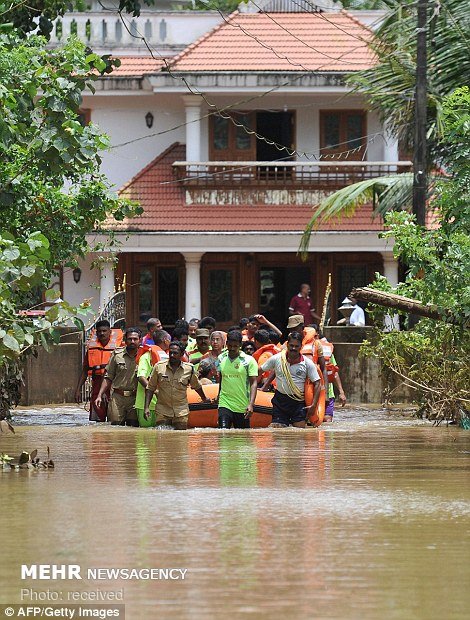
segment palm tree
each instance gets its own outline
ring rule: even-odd
[[[356,73],[347,81],[355,90],[365,95],[371,109],[377,111],[382,121],[386,121],[391,132],[405,149],[411,151],[414,119],[414,101],[416,62],[416,0],[383,0],[389,11],[370,45],[379,60],[373,68]],[[428,48],[428,160],[434,171],[439,164],[441,157],[438,139],[441,134],[440,119],[442,98],[462,85],[470,83],[470,12],[466,3],[459,0],[435,0],[429,2],[427,38]],[[352,216],[358,206],[372,202],[376,213],[381,216],[391,210],[411,209],[413,177],[412,172],[362,181],[343,188],[326,198],[315,210],[302,238],[300,249],[303,253],[307,252],[311,233],[317,223],[339,216]],[[435,175],[430,173],[429,195],[433,191]]]

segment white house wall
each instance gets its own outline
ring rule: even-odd
[[[112,149],[103,154],[102,170],[117,189],[129,180],[158,155],[176,141],[185,143],[185,113],[183,99],[178,95],[162,95],[158,94],[126,95],[121,96],[105,95],[84,98],[84,106],[92,110],[91,117],[111,139]],[[246,104],[236,109],[283,109],[284,106],[291,110],[296,110],[296,147],[298,151],[318,155],[319,147],[319,110],[325,109],[364,108],[359,98],[349,100],[339,101],[337,97],[332,98],[330,103],[322,96],[316,105],[314,96],[292,98],[282,97],[260,100]],[[378,134],[368,142],[367,160],[381,161],[384,157],[384,141],[382,135],[383,128],[377,115],[370,111],[367,116],[367,135]],[[206,115],[209,109],[206,105],[201,105],[201,161],[209,160],[209,120]],[[219,98],[215,100],[216,106],[223,107],[241,99]],[[149,111],[154,115],[154,121],[151,129],[146,127],[145,116]],[[181,126],[169,132],[155,135],[177,126]],[[309,159],[307,155],[297,159]]]
[[[95,256],[90,254],[84,260],[79,262],[79,266],[82,271],[79,283],[74,283],[72,269],[68,268],[64,268],[63,273],[63,287],[62,296],[66,301],[75,306],[80,304],[86,299],[90,299],[93,310],[97,314],[100,303],[100,272],[98,268],[90,269]]]
[[[185,142],[185,127],[160,135],[156,134],[183,123],[185,116],[181,98],[164,95],[158,96],[150,94],[139,96],[104,96],[86,97],[83,106],[91,109],[91,120],[110,136],[112,148],[103,154],[102,170],[115,187],[119,188],[129,180],[158,155],[176,141]],[[153,113],[154,119],[152,128],[147,128],[145,118],[148,112]],[[122,146],[126,141],[131,143]]]

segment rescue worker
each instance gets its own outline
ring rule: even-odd
[[[262,314],[256,314],[250,316],[243,335],[243,341],[254,340],[254,335],[258,329],[272,329],[282,337],[282,332]]]
[[[250,418],[252,414],[257,392],[258,367],[256,361],[250,356],[241,351],[242,335],[240,331],[230,331],[227,336],[226,351],[219,356],[220,389],[219,394],[218,424],[219,428],[244,428],[250,428]]]
[[[319,366],[323,377],[325,386],[328,386],[328,379],[326,365],[323,353],[323,349],[320,342],[316,337],[317,333],[314,327],[305,327],[303,315],[297,314],[289,317],[287,328],[289,333],[296,332],[301,333],[303,337],[301,351],[302,355],[306,356],[312,359],[313,362]]]
[[[333,422],[334,408],[336,399],[334,386],[336,386],[338,391],[338,397],[343,408],[347,401],[344,391],[339,373],[339,371],[333,351],[335,346],[327,340],[315,325],[317,332],[316,338],[319,340],[322,346],[325,360],[328,377],[328,390],[325,409],[324,422]]]
[[[270,342],[270,333],[266,330],[260,329],[255,333],[254,338],[256,350],[253,354],[253,356],[257,363],[259,368],[272,356],[280,352],[281,348],[275,345]],[[263,380],[267,380],[270,374],[269,371],[262,374]],[[275,334],[277,332],[271,332]]]
[[[196,346],[195,335],[196,332],[198,328],[199,321],[200,320],[196,318],[192,318],[188,323],[188,328],[189,336],[187,349],[189,350],[195,347]]]
[[[95,333],[87,344],[87,349],[85,355],[81,374],[75,392],[75,402],[81,403],[81,390],[88,376],[91,376],[92,387],[89,420],[99,422],[106,422],[109,396],[109,388],[106,393],[106,399],[102,402],[99,408],[95,402],[101,387],[103,380],[107,363],[108,363],[114,350],[122,344],[122,330],[111,330],[109,321],[105,320],[99,320],[95,326]]]
[[[108,409],[108,418],[113,425],[120,425],[137,426],[138,424],[135,408],[135,399],[137,386],[136,365],[136,357],[141,339],[140,329],[132,327],[126,329],[124,336],[125,347],[117,348],[112,354],[107,366],[101,388],[95,401],[96,406],[100,407],[103,401],[107,400],[106,393],[111,387],[111,396]]]
[[[195,335],[196,339],[196,347],[189,351],[188,352],[189,358],[189,362],[194,365],[197,371],[197,366],[201,360],[206,358],[210,356],[210,333],[208,329],[198,328]]]
[[[272,402],[273,410],[271,427],[283,427],[291,425],[300,428],[304,428],[310,416],[316,411],[321,389],[320,378],[316,366],[311,360],[300,353],[302,342],[302,335],[298,332],[291,332],[288,337],[287,344],[287,349],[271,357],[261,366],[260,374],[272,370],[276,379],[276,389]],[[305,383],[308,378],[314,385],[314,396],[312,404],[306,406],[305,399]]]
[[[204,402],[210,402],[210,399],[206,397],[192,365],[180,360],[185,349],[179,341],[173,341],[169,348],[169,359],[158,363],[154,367],[150,376],[146,390],[144,412],[144,416],[147,420],[150,416],[150,403],[154,394],[158,389],[158,398],[155,411],[157,424],[171,425],[176,430],[186,430],[189,416],[189,409],[187,397],[187,390],[188,386],[195,390]]]
[[[153,338],[161,360],[168,359],[169,355],[168,354],[169,346],[171,342],[171,336],[167,331],[163,330],[158,330],[154,332]]]
[[[153,338],[155,332],[162,329],[162,325],[160,319],[156,318],[151,318],[146,322],[147,333],[142,340],[142,345],[152,345],[156,344]]]
[[[141,355],[137,355],[136,359],[139,358],[137,364],[137,372],[136,372],[138,381],[135,402],[135,407],[139,426],[146,426],[149,424],[144,424],[143,421],[145,402],[145,393],[149,378],[151,374],[154,365],[160,361],[160,357],[154,345],[150,350],[146,351]],[[156,402],[156,397],[154,396],[149,407],[151,412],[150,421],[150,426],[155,426],[156,422],[155,412]]]

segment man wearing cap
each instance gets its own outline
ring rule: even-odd
[[[210,330],[203,328],[198,328],[195,335],[196,341],[196,348],[195,348],[188,352],[189,358],[189,362],[195,366],[195,370],[197,370],[199,362],[203,359],[209,357],[211,348],[210,345]]]
[[[310,296],[310,286],[307,284],[302,284],[300,288],[300,292],[291,299],[289,306],[289,315],[296,315],[301,314],[303,317],[303,321],[304,325],[310,325],[314,319],[319,320],[321,319],[315,311]]]

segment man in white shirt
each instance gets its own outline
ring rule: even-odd
[[[300,354],[302,343],[302,335],[297,332],[293,332],[288,335],[287,350],[271,357],[261,366],[260,373],[274,370],[277,384],[275,393],[272,402],[273,407],[272,426],[290,426],[304,428],[309,417],[316,409],[320,393],[320,378],[315,364],[309,359]],[[305,383],[308,378],[315,385],[313,402],[306,406],[305,399]]]
[[[354,306],[354,309],[350,316],[349,320],[349,324],[353,326],[365,326],[365,314],[363,309],[357,304],[357,300],[353,297],[349,297],[349,299]]]

